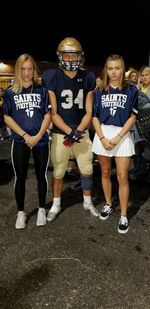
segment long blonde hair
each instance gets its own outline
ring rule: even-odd
[[[103,78],[103,87],[106,92],[109,88],[109,78],[107,73],[108,63],[111,61],[118,61],[118,59],[121,63],[122,67],[122,75],[120,81],[119,89],[122,90],[126,84],[125,75],[125,64],[122,56],[115,54],[113,54],[109,56],[106,60],[103,70],[102,74]]]
[[[15,93],[20,93],[22,91],[23,85],[21,75],[22,64],[26,61],[29,60],[32,62],[33,66],[33,72],[34,70],[33,77],[33,84],[38,85],[39,83],[39,76],[40,72],[38,67],[34,59],[31,55],[27,54],[23,54],[19,56],[16,61],[15,67],[14,80],[13,85],[9,88]]]

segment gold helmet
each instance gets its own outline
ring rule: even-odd
[[[84,52],[83,51],[80,42],[76,39],[72,37],[67,37],[59,43],[58,48],[56,53],[57,53],[58,58],[59,62],[59,66],[61,69],[65,69],[69,71],[73,71],[78,70],[83,59]],[[70,60],[65,61],[63,58],[64,58],[64,54],[67,54],[65,53],[70,53],[77,54],[77,59],[76,61]]]

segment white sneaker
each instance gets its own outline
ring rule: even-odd
[[[46,210],[43,208],[39,208],[38,211],[36,225],[38,226],[42,226],[46,225],[47,221],[46,216]]]
[[[61,207],[60,206],[52,205],[52,206],[49,212],[48,213],[47,217],[47,221],[52,221],[56,218],[57,214],[61,212]]]
[[[26,215],[24,211],[18,211],[16,223],[15,225],[16,229],[24,229],[26,226],[26,218],[27,220]]]
[[[85,203],[84,201],[83,206],[85,210],[89,210],[91,214],[92,215],[96,217],[99,217],[100,215],[100,214],[96,208],[94,206],[92,202],[88,203]]]

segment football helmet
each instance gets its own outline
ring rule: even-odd
[[[59,66],[62,70],[63,69],[70,71],[74,71],[78,70],[83,60],[83,57],[84,53],[82,49],[81,45],[79,41],[72,37],[68,37],[64,39],[63,39],[58,46],[57,52],[56,53],[58,57],[59,62]],[[68,54],[73,54],[72,56],[66,55]]]

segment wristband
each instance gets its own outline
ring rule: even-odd
[[[100,139],[100,141],[106,137],[102,136]]]
[[[26,132],[21,136],[24,137],[27,133]]]
[[[122,139],[123,138],[120,134],[116,134]]]

